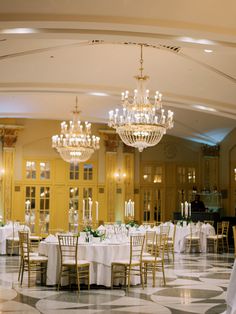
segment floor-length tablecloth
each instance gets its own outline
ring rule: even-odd
[[[226,301],[227,305],[227,314],[236,314],[236,259],[234,263],[234,264],[230,278],[229,287],[228,285]]]
[[[79,259],[87,260],[91,262],[90,269],[90,284],[103,285],[109,287],[111,284],[111,263],[118,259],[125,259],[129,258],[130,248],[129,243],[115,244],[101,243],[91,244],[87,244],[79,244]],[[54,285],[58,283],[58,279],[60,263],[59,244],[57,243],[53,243],[41,242],[39,246],[39,253],[48,256],[48,263],[46,285]],[[131,284],[139,284],[139,277],[131,278],[131,279]]]

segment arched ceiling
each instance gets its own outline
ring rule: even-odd
[[[219,0],[192,1],[184,0],[128,0],[86,0],[9,0],[0,2],[0,117],[14,117],[40,119],[69,119],[78,94],[81,119],[105,124],[108,120],[108,111],[120,106],[120,93],[127,89],[131,91],[137,86],[133,76],[138,73],[140,53],[139,44],[144,44],[144,72],[151,77],[147,85],[152,96],[157,89],[163,93],[163,104],[166,109],[171,109],[175,114],[175,127],[167,133],[169,134],[209,144],[215,144],[221,141],[236,125],[236,4],[234,0],[223,2]]]

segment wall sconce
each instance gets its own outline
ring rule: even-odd
[[[2,168],[0,171],[0,181],[4,180],[3,179],[3,175],[4,177],[5,170]]]
[[[114,178],[115,178],[117,182],[121,182],[122,180],[126,178],[126,173],[121,172],[120,168],[118,171],[114,173]]]

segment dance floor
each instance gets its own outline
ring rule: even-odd
[[[175,314],[200,313],[223,313],[226,309],[225,297],[231,271],[234,260],[233,254],[203,254],[176,254],[174,262],[167,263],[165,268],[166,272],[167,285],[163,287],[161,272],[158,276],[157,284],[155,288],[152,287],[152,280],[149,278],[147,287],[143,290],[140,286],[132,286],[128,293],[118,287],[111,291],[109,288],[93,286],[89,292],[85,289],[78,294],[76,290],[71,291],[67,290],[56,291],[55,287],[45,287],[34,285],[28,289],[27,284],[27,277],[24,278],[24,282],[21,288],[17,282],[19,258],[15,256],[11,257],[7,256],[0,256],[0,313],[39,313],[62,314],[79,313],[83,314],[90,313],[114,313],[141,313],[145,314],[152,313],[166,314],[171,313]]]

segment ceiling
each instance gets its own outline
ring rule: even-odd
[[[175,127],[168,134],[212,145],[219,143],[236,125],[236,1],[228,0],[224,7],[221,0],[190,1],[186,0],[122,0],[118,1],[112,0],[9,0],[0,2],[0,118],[24,118],[61,120],[70,119],[75,102],[76,95],[78,95],[81,120],[88,120],[92,122],[108,123],[108,111],[120,106],[120,96],[122,91],[135,89],[136,83],[133,77],[138,73],[140,54],[139,44],[144,44],[144,73],[150,76],[148,87],[152,96],[157,89],[163,94],[163,107],[174,111]]]

